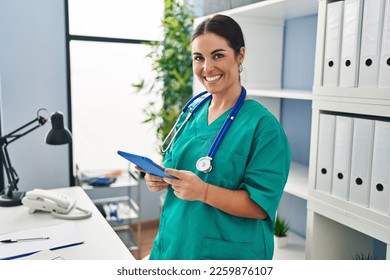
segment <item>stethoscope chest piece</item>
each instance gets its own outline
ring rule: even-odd
[[[197,170],[205,173],[209,173],[212,169],[211,160],[212,160],[211,158],[206,156],[207,157],[203,157],[199,158],[196,164],[196,166]]]

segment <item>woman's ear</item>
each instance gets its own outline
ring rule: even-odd
[[[242,64],[244,60],[245,56],[245,47],[241,47],[237,58],[238,58],[238,64]]]

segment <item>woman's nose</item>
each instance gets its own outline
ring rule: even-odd
[[[212,71],[214,68],[214,64],[212,60],[205,60],[203,67],[204,72],[208,73]]]

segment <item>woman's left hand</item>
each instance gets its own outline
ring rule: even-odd
[[[191,171],[172,169],[168,168],[164,170],[168,174],[176,177],[176,179],[165,177],[164,181],[172,186],[174,193],[178,198],[191,201],[198,200],[202,201],[204,200],[207,187],[207,183],[202,180],[196,175]]]

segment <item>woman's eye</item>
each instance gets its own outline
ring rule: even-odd
[[[193,60],[194,58],[194,61],[202,61],[203,59],[203,57],[199,56],[194,56]]]
[[[222,54],[218,53],[214,55],[215,60],[216,59],[222,58],[225,56]]]

